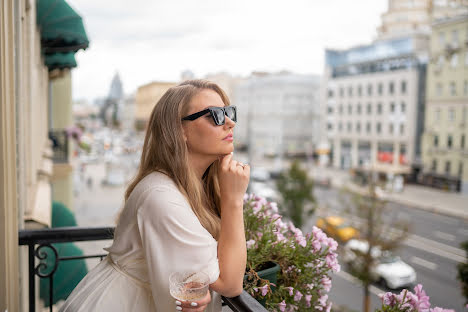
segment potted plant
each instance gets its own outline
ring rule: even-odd
[[[338,245],[335,240],[329,238],[318,228],[314,227],[312,233],[304,234],[290,222],[283,222],[275,203],[267,201],[263,198],[252,194],[244,196],[244,216],[247,246],[247,259],[246,276],[244,280],[244,289],[255,298],[264,304],[269,311],[320,311],[330,311],[331,306],[327,294],[331,288],[331,279],[328,274],[332,271],[339,272],[340,268],[337,259],[336,249]],[[263,269],[269,269],[273,277],[265,278]],[[275,265],[270,263],[276,263],[278,268],[272,269]],[[274,277],[278,278],[275,283]]]

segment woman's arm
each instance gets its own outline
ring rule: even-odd
[[[221,227],[218,242],[218,257],[220,273],[219,277],[214,283],[210,285],[211,289],[227,297],[234,297],[241,294],[243,288],[243,279],[245,271],[246,261],[246,246],[243,216],[243,198],[249,181],[250,169],[249,165],[242,166],[238,165],[236,161],[232,160],[232,155],[230,154],[222,158],[219,168],[218,177],[220,186],[221,198]]]

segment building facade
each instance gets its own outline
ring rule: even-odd
[[[145,130],[150,117],[152,111],[154,107],[159,100],[166,91],[177,84],[173,82],[153,82],[148,84],[141,86],[137,89],[135,97],[135,119],[136,129],[141,131]]]
[[[455,190],[460,190],[464,193],[468,193],[468,60],[468,15],[462,15],[457,17],[437,21],[432,25],[433,29],[430,44],[430,61],[428,65],[427,78],[425,128],[422,151],[423,171],[422,182],[433,186]]]
[[[326,50],[326,65],[322,91],[322,136],[331,146],[332,166],[343,169],[363,167],[387,173],[399,174],[410,173],[410,166],[417,163],[420,152],[418,147],[422,128],[424,104],[425,62],[424,48],[427,43],[426,37],[411,37],[397,39],[378,41],[370,45],[357,47],[342,51]]]
[[[301,75],[288,73],[268,74],[257,73],[248,78],[238,86],[235,92],[235,99],[240,113],[237,127],[246,135],[237,138],[244,141],[249,147],[250,161],[267,156],[279,157],[288,156],[312,156],[313,151],[319,140],[319,111],[320,77],[313,75]]]

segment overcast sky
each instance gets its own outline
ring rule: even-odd
[[[246,76],[253,71],[272,71],[287,70],[299,73],[322,74],[325,48],[347,48],[357,45],[370,43],[376,36],[376,27],[380,25],[380,15],[387,10],[387,0],[234,0],[230,1],[216,0],[66,0],[82,16],[90,43],[89,49],[76,53],[78,67],[73,70],[73,99],[91,99],[108,94],[112,77],[119,72],[126,94],[133,93],[138,86],[154,81],[178,81],[183,70],[191,70],[198,78],[210,73],[226,71],[236,75]]]

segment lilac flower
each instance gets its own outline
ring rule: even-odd
[[[316,252],[320,251],[321,247],[322,247],[321,243],[317,240],[313,240],[312,243],[313,251]]]
[[[278,306],[281,312],[284,312],[286,307],[286,304],[284,299],[283,301],[278,304]]]
[[[319,298],[319,302],[322,307],[325,307],[327,303],[328,297],[328,295],[326,294],[324,295],[323,295]]]
[[[289,295],[292,296],[293,294],[293,289],[294,291],[293,287],[287,287],[289,290]]]
[[[255,246],[255,240],[250,239],[252,240],[247,241],[246,244],[247,249],[251,248],[254,244]]]
[[[299,301],[300,301],[303,295],[302,294],[302,293],[297,290],[296,289],[296,293],[294,297],[294,301],[298,302]]]
[[[325,276],[321,279],[321,283],[323,286],[325,291],[328,292],[330,291],[332,285],[331,280],[327,277],[329,276]]]
[[[329,251],[336,251],[338,246],[338,243],[332,238],[328,238],[327,240],[327,244],[329,247]]]
[[[265,285],[261,287],[260,287],[262,295],[263,296],[264,296],[268,293],[269,287],[269,285],[267,284]]]
[[[305,299],[307,307],[310,307],[311,305],[311,303],[312,295],[308,294],[309,295],[305,295]]]
[[[383,304],[388,306],[393,307],[396,303],[396,299],[393,293],[391,292],[387,292],[387,293],[378,295],[381,297]]]
[[[427,296],[425,292],[422,288],[422,286],[423,285],[419,284],[418,285],[414,287],[414,292],[418,299],[417,301],[416,308],[417,308],[419,312],[429,312],[430,305],[429,298],[430,300],[429,296]]]

